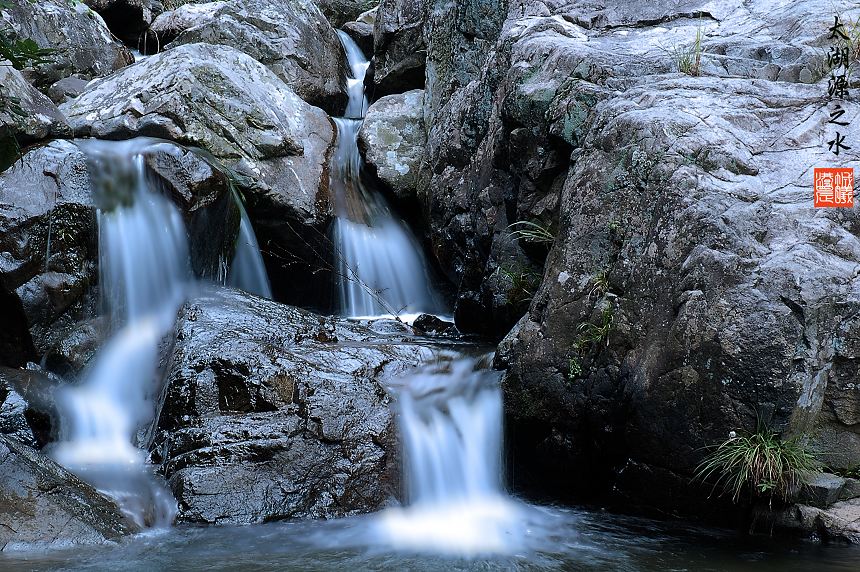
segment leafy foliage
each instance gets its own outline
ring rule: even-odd
[[[819,464],[814,454],[807,449],[800,437],[782,440],[775,431],[762,427],[750,435],[733,435],[710,452],[698,467],[694,479],[713,483],[715,489],[721,488],[723,494],[730,493],[733,502],[738,503],[745,492],[752,497],[789,500],[798,493],[806,476],[818,470]]]
[[[508,226],[510,233],[513,237],[521,239],[527,242],[547,244],[551,244],[555,241],[555,236],[551,231],[549,227],[535,222],[525,221],[519,221]]]

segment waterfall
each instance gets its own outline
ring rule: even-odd
[[[523,537],[524,511],[504,493],[501,481],[502,431],[502,399],[498,381],[498,373],[479,369],[475,360],[462,358],[453,362],[428,366],[401,380],[395,389],[398,405],[398,422],[403,450],[406,508],[385,510],[378,519],[375,533],[396,547],[408,550],[428,550],[469,555],[516,551]]]
[[[431,285],[427,265],[417,241],[402,222],[396,218],[382,196],[361,181],[361,158],[356,140],[367,108],[367,100],[364,90],[364,78],[369,64],[354,41],[344,32],[338,31],[349,62],[352,76],[348,81],[349,100],[345,118],[334,118],[338,137],[331,168],[331,187],[334,200],[336,218],[332,232],[336,253],[337,282],[341,313],[350,317],[398,316],[408,320],[422,313],[441,313],[443,307]]]
[[[178,309],[188,293],[191,275],[186,231],[180,214],[172,203],[149,187],[145,174],[143,151],[150,142],[142,139],[125,142],[82,141],[77,144],[88,154],[93,195],[98,209],[100,286],[103,302],[112,326],[112,335],[84,373],[79,384],[64,388],[56,399],[61,418],[61,438],[51,451],[55,459],[103,492],[117,500],[123,510],[140,525],[169,525],[175,512],[175,504],[169,492],[148,472],[142,452],[134,446],[138,430],[153,419],[157,388],[158,345],[172,327]]]
[[[230,266],[228,281],[229,285],[259,296],[272,299],[271,287],[259,247],[258,242],[251,223],[244,206],[238,196],[234,192],[235,199],[241,214],[239,231],[233,260]]]

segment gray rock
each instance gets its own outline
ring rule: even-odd
[[[357,44],[364,54],[372,57],[374,45],[374,31],[376,15],[378,6],[359,15],[354,21],[350,21],[343,24],[342,28]]]
[[[425,4],[424,0],[382,0],[376,13],[374,28],[374,41],[372,73],[373,95],[377,97],[424,87],[426,49],[423,31]]]
[[[386,96],[373,103],[369,108],[364,122],[359,133],[359,144],[363,151],[366,163],[386,185],[388,185],[399,199],[415,199],[418,182],[418,174],[426,143],[426,134],[423,119],[423,90],[414,90],[402,94]]]
[[[767,515],[779,527],[804,532],[828,539],[845,541],[855,544],[860,544],[860,498],[837,503],[825,510],[804,505],[795,505],[775,514]]]
[[[99,544],[110,541],[116,541],[126,535],[136,532],[135,528],[122,514],[114,503],[46,457],[4,435],[0,435],[0,496],[4,500],[0,505],[0,551],[40,548],[55,548],[86,544]]]
[[[819,473],[804,482],[804,486],[801,492],[800,501],[805,504],[821,508],[826,508],[841,500],[842,500],[842,491],[846,484],[846,480],[838,476],[827,473]]]
[[[12,134],[21,145],[51,137],[66,137],[71,135],[71,130],[65,118],[48,98],[29,84],[19,71],[6,64],[0,67],[0,94],[6,102],[0,109],[0,122],[4,127],[2,135]]]
[[[162,44],[169,42],[168,49],[183,44],[205,43],[229,46],[239,49],[270,68],[300,97],[334,115],[342,115],[347,101],[345,86],[347,67],[345,54],[336,32],[311,0],[229,0],[204,4],[183,6],[172,12],[162,14],[152,25],[151,31],[158,35]]]
[[[55,104],[59,105],[73,99],[82,93],[90,81],[72,76],[60,80],[51,85],[46,92],[48,96]]]
[[[104,76],[133,62],[133,57],[127,49],[111,38],[109,30],[100,16],[81,3],[72,3],[61,0],[40,0],[34,3],[27,0],[10,0],[11,7],[0,11],[0,25],[11,32],[12,37],[19,39],[31,39],[41,48],[55,50],[48,58],[48,62],[28,69],[24,72],[37,88],[44,90],[60,79],[74,75],[87,79]]]
[[[32,428],[26,416],[28,405],[26,400],[6,382],[2,381],[0,385],[0,433],[32,448],[38,448],[39,444]]]
[[[338,28],[344,26],[347,22],[359,20],[361,15],[377,6],[379,0],[314,0],[314,3],[317,5],[333,27]]]
[[[402,324],[384,334],[358,323],[324,317],[231,290],[219,289],[187,304],[181,312],[176,329],[176,343],[168,368],[166,396],[158,423],[160,432],[153,448],[153,458],[160,462],[180,505],[180,521],[190,522],[236,524],[304,517],[329,518],[377,510],[398,490],[392,419],[384,380],[433,357],[434,351],[410,342],[411,329]]]

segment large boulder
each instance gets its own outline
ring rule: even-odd
[[[342,115],[347,101],[345,86],[347,69],[345,53],[336,32],[311,0],[228,0],[204,4],[183,6],[174,11],[162,14],[150,28],[169,49],[178,45],[202,42],[233,47],[244,52],[271,69],[300,97],[334,115]]]
[[[73,75],[86,79],[104,76],[133,62],[133,57],[127,49],[112,39],[109,31],[102,18],[83,3],[60,0],[41,0],[37,3],[26,0],[9,0],[10,8],[0,9],[0,26],[10,32],[12,38],[20,40],[30,39],[43,49],[54,50],[43,62],[26,69],[25,73],[35,86],[44,91],[54,82]]]
[[[0,434],[0,523],[0,551],[40,548],[56,548],[84,544],[97,544],[120,540],[123,536],[136,532],[136,527],[126,519],[115,504],[51,460],[13,439]]]
[[[239,524],[304,517],[330,518],[377,510],[398,492],[393,422],[384,380],[433,357],[432,350],[406,341],[412,330],[396,322],[382,322],[375,327],[324,317],[231,290],[219,289],[185,305],[176,326],[176,342],[168,365],[164,405],[158,420],[159,433],[152,450],[180,504],[179,521],[202,523]]]
[[[426,144],[426,134],[423,118],[423,90],[414,90],[405,93],[383,97],[370,106],[359,134],[359,145],[363,150],[366,163],[375,173],[393,192],[400,201],[415,201],[418,182],[418,173]]]
[[[425,65],[427,54],[424,33],[425,11],[425,0],[382,0],[376,12],[374,24],[374,45],[371,74],[372,94],[377,97],[424,87]]]
[[[48,98],[30,85],[20,72],[7,65],[2,65],[0,69],[0,84],[2,88],[0,95],[3,99],[0,109],[0,123],[5,127],[0,136],[13,135],[21,145],[52,137],[65,137],[71,135],[71,130],[65,118]],[[1,171],[6,166],[0,166]]]

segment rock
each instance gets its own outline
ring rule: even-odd
[[[415,201],[418,182],[418,173],[426,144],[426,135],[423,119],[423,90],[414,90],[405,93],[383,97],[372,104],[369,108],[364,122],[359,133],[359,144],[364,153],[365,162],[375,173],[393,192],[399,201]]]
[[[818,473],[813,477],[805,481],[801,494],[800,501],[805,504],[821,508],[826,508],[841,500],[842,490],[846,484],[846,480],[838,476],[827,473]]]
[[[457,331],[453,323],[443,320],[436,316],[428,314],[422,314],[413,322],[412,326],[416,332],[421,335],[434,334],[455,335]]]
[[[374,47],[370,81],[372,85],[371,95],[376,98],[413,89],[420,89],[424,87],[426,48],[423,32],[425,0],[381,0],[376,13],[374,27]]]
[[[0,410],[0,433],[4,433],[33,448],[40,449],[57,439],[57,431],[59,427],[59,415],[56,404],[55,391],[65,382],[61,378],[37,364],[30,362],[20,369],[0,367],[0,395],[6,394],[5,401]]]
[[[351,21],[359,20],[361,15],[371,10],[378,4],[378,0],[314,0],[315,3],[329,21],[333,27],[338,28]]]
[[[96,282],[97,233],[94,209],[91,199],[86,156],[71,142],[59,140],[29,151],[9,169],[0,175],[0,285],[7,294],[8,303],[21,323],[27,325],[26,341],[22,340],[24,347],[33,347],[36,354],[40,355],[48,348],[51,331],[59,321],[71,323],[85,316],[90,309],[85,299],[91,285]]]
[[[551,426],[561,433],[578,436],[573,448],[552,454],[609,460],[615,454],[682,474],[692,474],[706,446],[722,441],[731,430],[755,430],[757,419],[780,432],[817,434],[812,444],[832,467],[831,450],[846,455],[840,462],[860,461],[856,451],[837,446],[829,431],[844,434],[853,417],[838,418],[839,403],[853,403],[854,395],[836,390],[856,382],[858,285],[852,277],[860,264],[859,220],[851,211],[815,211],[803,173],[825,160],[826,147],[804,143],[818,140],[819,122],[805,119],[816,114],[819,89],[796,84],[677,76],[657,78],[598,103],[591,128],[567,177],[562,198],[561,227],[527,320],[517,331],[505,385],[511,418]],[[736,124],[739,105],[746,117]],[[585,443],[597,447],[589,452],[580,449]],[[695,93],[698,104],[685,99]],[[675,113],[684,104],[685,116]]]
[[[24,398],[7,383],[3,380],[0,384],[0,433],[32,448],[38,448],[39,444],[26,416],[28,404]]]
[[[77,97],[84,91],[90,80],[86,80],[72,76],[60,80],[51,85],[46,92],[48,96],[55,104],[59,105]]]
[[[65,118],[48,98],[30,85],[18,70],[4,64],[0,69],[0,83],[5,104],[0,105],[0,122],[3,126],[4,135],[11,133],[22,145],[51,137],[67,137],[71,135],[71,130]],[[5,165],[0,165],[1,172]]]
[[[373,55],[375,16],[376,18],[377,7],[361,14],[353,21],[343,24],[342,28],[356,43],[364,54],[369,55]]]
[[[152,450],[180,504],[180,522],[239,524],[305,517],[332,518],[380,509],[398,490],[394,427],[384,380],[433,357],[433,351],[410,342],[409,328],[401,323],[395,331],[381,335],[363,324],[324,317],[231,290],[219,289],[185,305],[176,325],[176,344],[168,366],[166,397],[158,422],[159,433]]]
[[[840,502],[833,505],[826,510],[803,505],[795,505],[773,515],[769,516],[777,527],[800,531],[816,535],[827,540],[840,540],[855,544],[860,544],[860,498],[847,501]]]
[[[48,458],[4,435],[0,435],[0,496],[4,500],[0,505],[0,519],[4,526],[0,527],[0,551],[40,548],[55,548],[86,544],[99,544],[110,541],[117,541],[124,536],[136,532],[136,528],[122,514],[115,504]]]
[[[271,69],[300,97],[334,115],[342,115],[347,102],[346,86],[347,68],[346,56],[336,32],[311,0],[229,0],[205,4],[184,6],[174,11],[163,14],[152,24],[151,31],[157,34],[163,44],[169,42],[168,48],[202,42],[232,47],[242,51]]]
[[[25,74],[38,89],[45,90],[58,80],[74,75],[84,79],[105,76],[133,62],[133,57],[127,49],[111,38],[109,30],[100,16],[81,3],[72,3],[61,0],[40,0],[34,3],[27,0],[9,0],[10,8],[0,10],[0,24],[10,31],[13,39],[32,39],[40,48],[54,50],[45,63],[38,64],[25,70]]]
[[[138,46],[140,37],[150,26],[155,18],[163,9],[163,5],[157,0],[85,0],[86,4],[101,16],[112,34],[130,46]]]

